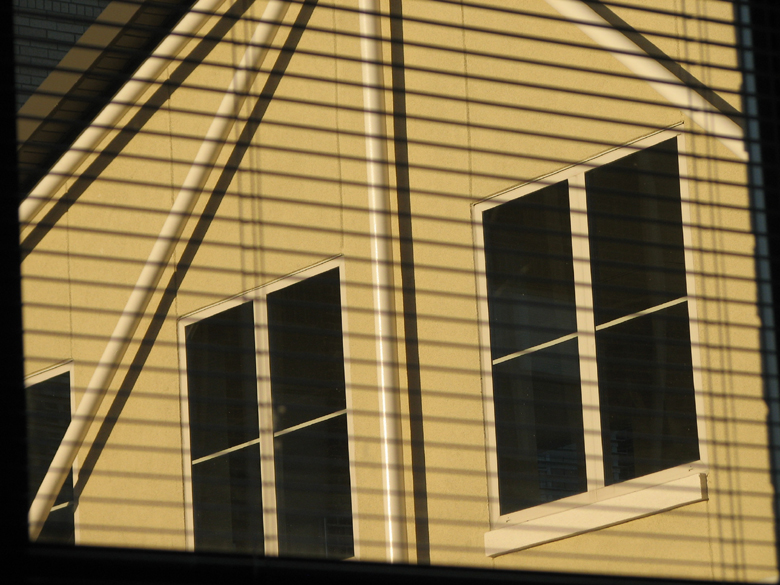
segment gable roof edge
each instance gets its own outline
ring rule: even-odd
[[[68,96],[80,80],[81,76],[88,72],[106,49],[122,35],[124,26],[133,19],[144,7],[144,1],[112,0],[68,51],[59,63],[47,76],[19,109],[17,113],[17,137],[20,147],[24,144]]]
[[[176,58],[190,40],[214,13],[227,0],[198,0],[188,13],[183,17],[110,101],[76,139],[70,147],[57,161],[48,172],[33,188],[19,206],[19,220],[22,227],[30,223],[63,184],[86,158],[136,101],[156,80],[170,62]]]
[[[719,141],[739,159],[747,163],[748,157],[743,129],[730,118],[717,109],[692,88],[672,73],[655,58],[649,54],[596,12],[583,0],[545,0],[550,6],[575,25],[592,40],[607,50],[621,63],[656,90],[661,96],[687,114],[694,122]]]

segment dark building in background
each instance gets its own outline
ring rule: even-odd
[[[12,0],[14,12],[14,47],[16,98],[16,110],[21,107],[105,8],[112,0]]]

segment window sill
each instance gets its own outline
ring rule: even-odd
[[[701,472],[612,497],[601,498],[597,501],[492,530],[485,534],[485,552],[488,557],[493,557],[600,529],[707,499],[706,475]],[[610,488],[603,488],[587,495],[598,497],[597,492],[607,492]]]

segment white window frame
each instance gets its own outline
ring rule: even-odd
[[[693,257],[685,143],[685,138],[678,130],[664,130],[611,150],[582,162],[495,195],[472,206],[478,293],[478,306],[484,414],[486,429],[490,530],[485,535],[485,555],[493,557],[584,533],[707,499],[706,477],[708,465],[704,400],[702,385]],[[677,139],[679,166],[684,250],[691,344],[695,402],[700,457],[698,461],[674,467],[608,486],[604,485],[603,460],[595,345],[595,337],[585,193],[585,172],[673,138]],[[577,321],[581,375],[587,485],[586,492],[504,515],[500,513],[497,451],[493,400],[492,359],[483,227],[482,218],[485,211],[562,181],[569,181],[569,191]]]
[[[29,375],[24,380],[24,384],[25,388],[35,385],[66,373],[69,375],[71,420],[76,409],[75,392],[74,364],[73,360],[67,360],[54,365]],[[74,505],[74,544],[78,544],[80,540],[79,508],[75,492],[75,488],[78,482],[79,464],[78,457],[75,457],[72,466],[73,477],[74,497],[73,503]],[[53,506],[50,512],[65,506],[67,504],[63,504],[58,506]]]
[[[183,316],[178,323],[179,366],[185,518],[185,548],[189,551],[195,551],[195,541],[189,413],[185,327],[197,322],[248,302],[252,302],[255,322],[256,372],[257,377],[259,436],[257,442],[261,455],[264,549],[265,556],[278,556],[278,546],[275,466],[274,457],[274,437],[278,436],[341,414],[336,412],[274,434],[270,379],[266,299],[269,294],[334,269],[339,270],[341,305],[347,430],[352,516],[354,559],[359,559],[359,550],[356,478],[353,411],[352,406],[352,389],[350,377],[349,340],[347,317],[345,263],[342,256],[331,258],[274,280],[266,284]]]

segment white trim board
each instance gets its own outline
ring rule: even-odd
[[[527,521],[493,530],[485,534],[485,554],[491,557],[578,535],[595,530],[619,524],[707,499],[706,475],[697,473],[683,478],[652,486],[643,489]]]

